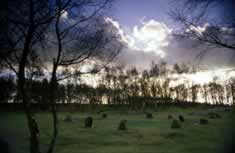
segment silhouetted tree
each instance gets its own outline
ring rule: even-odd
[[[218,0],[185,0],[177,2],[176,9],[173,9],[170,15],[176,22],[180,23],[181,27],[182,27],[181,31],[176,34],[184,37],[189,37],[200,41],[199,45],[200,44],[205,44],[208,48],[200,53],[200,56],[202,56],[211,48],[220,48],[229,49],[235,51],[235,45],[234,39],[235,25],[234,16],[235,18],[234,9],[234,3],[229,0],[222,1]],[[217,22],[215,22],[210,14],[215,12],[221,9],[223,13],[216,17]]]
[[[107,52],[108,48],[103,44],[110,42],[112,36],[111,31],[105,31],[104,26],[99,26],[101,23],[97,16],[102,18],[100,13],[113,1],[109,0],[101,0],[97,1],[89,0],[80,1],[74,0],[64,0],[48,1],[44,0],[40,1],[32,0],[11,0],[7,2],[7,8],[5,14],[7,18],[4,22],[7,22],[7,32],[1,33],[1,38],[6,38],[8,39],[1,40],[1,56],[0,60],[1,68],[10,69],[15,73],[18,81],[17,86],[18,94],[22,101],[27,119],[28,126],[30,134],[30,153],[40,153],[38,133],[39,135],[39,131],[36,119],[30,105],[31,102],[30,95],[27,91],[27,81],[29,76],[33,79],[34,70],[37,66],[31,64],[40,58],[40,59],[45,60],[41,56],[40,48],[45,46],[45,38],[49,35],[53,37],[49,31],[55,31],[55,37],[57,40],[58,51],[56,57],[52,57],[53,59],[50,82],[50,99],[49,101],[53,117],[53,135],[47,153],[52,153],[58,131],[57,128],[57,118],[55,104],[56,97],[55,94],[58,84],[57,71],[60,66],[64,67],[80,63],[93,56],[94,52],[99,58],[107,57],[108,62],[115,57],[119,50],[117,49],[115,53],[111,51]],[[68,47],[76,46],[74,50],[79,51],[77,55],[71,54],[67,51],[65,55],[65,46]],[[65,24],[62,21],[66,13],[69,14],[67,23],[69,19],[76,21],[71,24]],[[90,26],[86,26],[85,23],[89,21],[98,21]],[[72,40],[76,40],[78,45],[71,45]],[[69,78],[71,74],[58,78],[61,79]],[[102,56],[105,54],[100,54],[102,50],[105,51],[107,56]],[[66,36],[77,36],[74,38],[69,38]],[[32,72],[28,76],[27,72]],[[81,25],[85,26],[83,29]],[[71,44],[67,46],[64,44]],[[95,26],[98,29],[94,29]],[[3,37],[2,34],[6,34]],[[47,37],[48,40],[51,37]],[[49,59],[47,62],[52,60]]]
[[[199,93],[200,86],[196,84],[192,84],[191,91],[191,96],[192,100],[191,100],[193,103],[197,101],[198,97],[198,93]]]
[[[1,103],[5,102],[9,102],[7,101],[13,98],[12,96],[15,92],[16,90],[16,86],[12,77],[8,77],[4,76],[6,77],[0,77],[0,103],[3,102]]]
[[[209,88],[207,84],[203,84],[205,85],[202,85],[202,94],[204,98],[205,103],[209,103],[209,96],[208,98],[209,94],[208,91],[209,93]]]
[[[1,67],[12,70],[15,74],[17,78],[17,91],[20,98],[24,106],[24,110],[26,115],[28,128],[29,128],[30,144],[30,153],[40,153],[39,144],[37,124],[36,120],[30,106],[30,98],[27,92],[27,88],[26,83],[27,78],[26,73],[30,63],[31,55],[37,55],[36,50],[44,40],[45,33],[48,29],[51,22],[54,16],[54,9],[49,3],[51,2],[44,0],[40,1],[30,0],[9,0],[6,5],[7,9],[6,10],[7,15],[6,18],[7,29],[6,32],[0,34],[5,34],[4,38],[7,38],[5,45],[1,47],[1,56],[0,61]]]
[[[118,40],[117,35],[107,30],[107,24],[102,17],[100,18],[102,11],[106,8],[111,4],[112,0],[102,0],[96,1],[92,0],[82,1],[71,0],[69,1],[57,0],[55,3],[57,9],[57,13],[55,19],[54,25],[57,48],[56,55],[53,59],[52,66],[50,81],[50,100],[51,108],[53,116],[53,139],[51,140],[49,149],[48,153],[53,152],[54,146],[58,132],[58,119],[56,109],[55,92],[59,81],[69,78],[75,75],[80,76],[83,72],[79,70],[75,72],[67,71],[70,73],[66,73],[58,77],[58,69],[61,68],[71,67],[77,65],[81,65],[85,63],[88,59],[101,59],[109,61],[113,59],[119,52],[121,48],[120,44],[117,43],[118,41],[114,45],[113,40]],[[68,20],[72,20],[75,22],[68,24],[66,24],[64,20],[64,13],[68,13],[68,19],[67,17],[66,22],[71,22]],[[98,69],[94,66],[94,68],[88,72],[84,73],[97,73]],[[109,45],[109,43],[112,44],[112,50]],[[80,13],[74,13],[76,12],[82,12]]]

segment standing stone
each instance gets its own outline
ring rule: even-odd
[[[102,118],[107,118],[107,114],[105,113],[103,113],[102,116]]]
[[[210,119],[222,118],[221,117],[218,113],[213,112],[209,112],[208,115]]]
[[[225,108],[224,111],[227,112],[231,112],[232,110],[232,108]]]
[[[182,115],[178,115],[180,116],[178,117],[181,122],[184,122],[185,120],[183,116]]]
[[[127,130],[126,123],[128,121],[124,120],[121,120],[119,124],[118,130],[124,131]]]
[[[85,120],[85,128],[92,128],[93,120],[93,118],[91,117],[87,117]]]
[[[104,112],[103,110],[100,110],[96,113],[99,114],[100,114]]]
[[[147,112],[146,114],[146,118],[149,119],[153,118],[153,117],[152,113]]]

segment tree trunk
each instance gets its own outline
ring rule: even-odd
[[[54,59],[53,64],[53,68],[52,75],[50,83],[50,89],[51,93],[50,98],[50,103],[52,116],[53,124],[53,133],[47,153],[53,153],[55,144],[56,143],[56,139],[58,134],[58,120],[56,106],[56,99],[55,92],[57,88],[57,76],[56,78],[57,65]]]
[[[33,116],[33,113],[31,112],[30,105],[29,97],[27,95],[25,91],[26,91],[25,86],[25,66],[26,62],[27,54],[24,54],[22,59],[20,63],[18,77],[18,91],[21,97],[23,105],[24,105],[24,111],[26,115],[28,126],[30,133],[30,153],[39,153],[39,144],[38,137],[39,131],[37,123]]]
[[[231,85],[231,89],[232,95],[231,93],[232,97],[232,104],[235,105],[235,89],[233,88],[235,88],[233,84]]]
[[[39,141],[38,137],[39,131],[37,123],[34,117],[33,118],[33,113],[31,112],[30,105],[29,97],[27,95],[25,87],[25,69],[27,61],[28,56],[30,52],[30,49],[33,38],[33,35],[35,30],[33,18],[34,18],[33,3],[33,1],[30,1],[30,6],[29,8],[30,14],[29,16],[30,24],[28,28],[27,35],[24,45],[21,58],[19,63],[18,80],[18,92],[21,97],[23,105],[24,105],[24,111],[26,116],[27,122],[28,127],[30,136],[30,153],[38,153],[40,152],[39,145]]]
[[[56,142],[56,140],[58,133],[58,122],[56,106],[55,91],[57,88],[57,70],[59,63],[61,55],[62,49],[62,43],[61,36],[60,32],[59,25],[61,14],[62,9],[61,8],[61,2],[60,0],[55,2],[58,7],[58,14],[56,18],[55,28],[57,41],[58,41],[58,51],[57,58],[55,59],[53,59],[53,65],[52,74],[50,82],[50,89],[51,93],[50,98],[50,103],[52,116],[53,122],[53,133],[47,153],[51,153],[54,151],[54,147]]]
[[[18,89],[20,93],[24,107],[25,115],[26,113],[27,122],[30,134],[30,153],[38,153],[40,152],[39,145],[39,141],[38,137],[39,131],[37,123],[33,116],[33,114],[30,110],[30,105],[29,100],[25,92],[24,85],[25,87],[25,81],[24,76],[20,77],[19,78],[18,82],[19,86],[19,89]],[[20,72],[19,75],[19,76],[21,76]]]

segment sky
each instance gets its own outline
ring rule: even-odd
[[[153,60],[156,63],[160,61],[165,61],[170,64],[179,63],[184,63],[200,67],[213,68],[230,67],[235,65],[231,57],[231,51],[223,49],[215,49],[209,52],[201,59],[196,58],[198,54],[203,50],[194,46],[197,46],[193,41],[186,39],[178,40],[172,37],[174,30],[179,27],[171,19],[169,15],[170,10],[175,7],[175,2],[172,0],[116,0],[113,6],[113,12],[111,16],[106,21],[114,25],[118,30],[121,35],[124,42],[127,46],[118,57],[117,60],[120,64],[127,65],[132,67],[134,66],[143,69],[149,68],[149,67]],[[222,15],[223,10],[219,10],[215,13]],[[201,30],[206,27],[201,26]],[[212,16],[216,16],[212,12]],[[231,2],[231,0],[225,0]]]
[[[170,6],[172,2],[168,0],[149,0],[145,1],[141,0],[118,0],[114,5],[115,11],[114,15],[121,25],[125,26],[129,26],[132,27],[136,25],[140,25],[140,20],[144,17],[146,17],[146,19],[152,19],[163,22],[167,22],[169,21],[169,17],[167,14],[169,10],[169,4]]]
[[[224,81],[235,76],[235,64],[233,60],[232,52],[230,50],[220,49],[215,49],[211,50],[201,59],[196,59],[197,55],[203,50],[197,46],[197,43],[189,39],[177,39],[172,36],[176,28],[180,28],[171,19],[168,12],[173,8],[175,8],[173,0],[117,0],[114,4],[114,10],[112,15],[106,18],[106,22],[110,23],[117,31],[121,35],[121,40],[126,46],[122,51],[115,61],[116,62],[124,66],[137,67],[138,70],[143,69],[149,69],[153,60],[156,63],[160,61],[165,61],[170,64],[181,63],[185,63],[199,68],[198,72],[191,74],[173,75],[172,78],[178,78],[179,82],[173,82],[175,85],[183,83],[185,80],[189,80],[196,84],[202,84],[210,82],[215,78]],[[226,14],[223,9],[215,8],[216,12],[210,14],[211,19],[215,17],[216,20]],[[205,31],[207,29],[208,23],[206,23],[199,27],[198,26],[199,32]],[[88,83],[95,84],[91,81],[88,81]],[[232,2],[229,0],[224,0],[228,1]]]
[[[176,29],[180,28],[175,22],[171,20],[169,13],[171,9],[175,9],[179,0],[116,0],[113,5],[110,11],[104,19],[102,18],[106,23],[110,24],[109,28],[114,28],[121,38],[121,43],[124,43],[124,48],[114,61],[115,62],[122,65],[132,67],[136,67],[139,69],[149,69],[152,62],[156,63],[164,61],[170,64],[183,63],[191,65],[195,67],[204,68],[208,70],[227,68],[234,68],[235,66],[234,54],[232,54],[231,50],[219,49],[210,50],[202,59],[196,59],[197,55],[202,51],[202,48],[198,48],[196,42],[190,39],[178,39],[173,36]],[[209,16],[217,21],[224,18],[224,19],[229,15],[233,15],[235,18],[235,4],[234,0],[210,0],[213,1],[218,1],[223,2],[218,6],[225,6],[223,7],[218,7],[209,13]],[[71,24],[75,21],[71,16],[71,12],[64,11],[62,15],[62,26]],[[52,50],[46,52],[44,56],[50,58],[54,57],[54,48],[48,48]],[[198,32],[207,30],[208,23],[205,23],[198,27]],[[52,34],[48,33],[49,39],[54,39]],[[112,48],[115,48],[115,46],[111,43]]]

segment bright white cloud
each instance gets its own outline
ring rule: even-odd
[[[108,23],[111,23],[114,27],[114,29],[115,27],[117,31],[121,38],[121,41],[128,44],[129,40],[128,42],[128,39],[123,30],[120,26],[119,23],[111,18],[107,17],[106,19],[105,17],[105,21]]]
[[[204,25],[200,26],[195,26],[191,25],[186,31],[187,32],[194,32],[200,35],[203,35],[204,32],[207,32],[205,31],[209,29],[210,28],[214,26],[209,27],[211,26],[210,25],[209,23],[205,23]],[[233,28],[226,27],[222,27],[219,29],[222,34],[222,32],[227,33],[234,33],[234,32]]]
[[[156,42],[160,42],[165,41],[168,35],[171,31],[165,24],[158,22],[154,20],[149,20],[151,21],[145,22],[147,23],[143,22],[143,26],[139,28],[140,27],[136,26],[134,28],[134,34],[133,32],[134,37],[140,40],[145,41],[152,40]]]
[[[186,81],[193,82],[194,84],[198,84],[202,85],[207,84],[211,82],[213,82],[214,78],[217,78],[217,82],[223,84],[230,79],[235,77],[235,69],[233,68],[223,68],[219,69],[206,71],[201,71],[191,74],[175,74],[171,76],[169,76],[173,78],[177,81],[172,82],[171,86],[176,86],[180,84],[182,84]]]
[[[61,18],[64,19],[68,19],[68,12],[64,10],[61,15]]]
[[[167,56],[166,55],[163,48],[169,45],[169,35],[171,34],[172,30],[169,28],[163,23],[153,20],[153,19],[146,22],[144,21],[145,17],[140,20],[141,24],[141,26],[134,26],[131,32],[127,33],[125,33],[123,29],[120,27],[119,23],[111,18],[106,18],[105,20],[110,23],[117,29],[122,41],[126,43],[129,49],[147,52],[152,52],[163,58],[163,57]]]
[[[143,18],[141,21],[142,25],[140,26],[136,26],[133,28],[133,32],[132,34],[134,41],[133,41],[131,46],[129,47],[133,47],[136,49],[141,50],[147,52],[153,52],[157,54],[161,57],[165,57],[165,53],[163,49],[163,47],[168,46],[169,42],[169,34],[173,31],[164,24],[154,20],[150,20],[146,22],[143,21]]]
[[[199,34],[200,35],[202,35],[206,30],[209,26],[209,24],[207,23],[202,26],[198,26],[196,27],[191,25],[189,29],[186,30],[186,32],[195,32]]]

